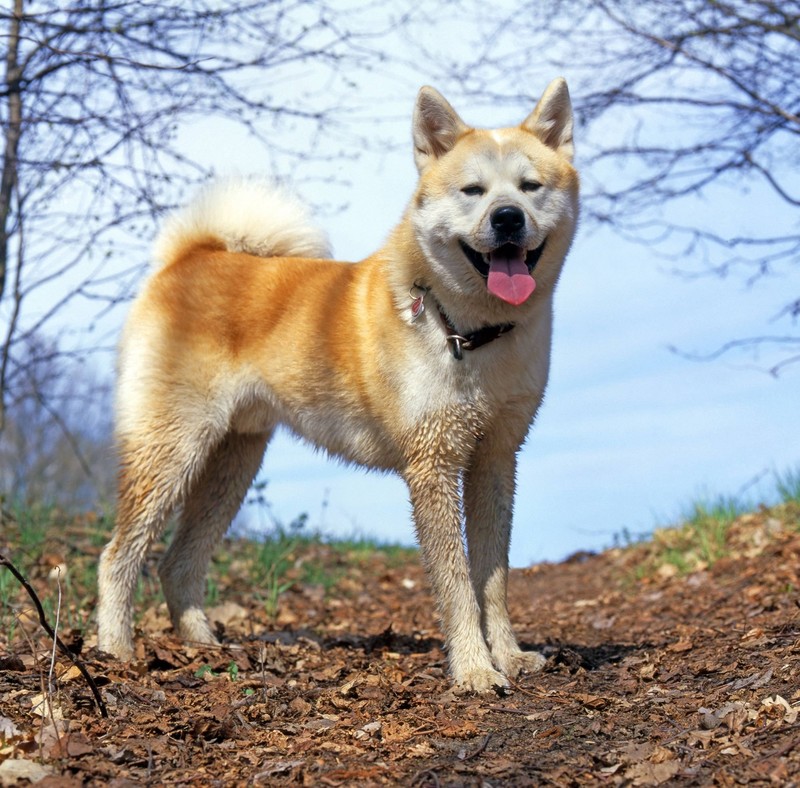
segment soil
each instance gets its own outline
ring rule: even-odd
[[[80,657],[98,685],[109,716],[100,716],[87,683],[67,658],[57,656],[49,690],[50,642],[17,607],[18,628],[12,642],[0,641],[0,785],[37,781],[40,786],[220,785],[407,786],[503,786],[800,785],[800,516],[786,508],[750,514],[731,527],[725,556],[709,567],[696,560],[692,571],[678,572],[650,543],[512,571],[508,604],[523,645],[543,651],[549,660],[543,672],[518,678],[510,689],[476,697],[451,688],[430,594],[417,558],[378,551],[356,553],[317,543],[298,550],[274,608],[257,599],[242,562],[229,561],[216,577],[220,601],[210,612],[227,644],[219,648],[186,646],[172,636],[162,603],[146,605],[139,622],[137,659],[126,666],[96,652],[88,623]],[[27,571],[40,594],[49,594],[48,567],[63,559],[56,549]],[[327,569],[328,585],[294,580],[310,562]],[[62,626],[62,637],[79,650],[79,632]],[[95,562],[98,548],[86,547],[83,554]]]

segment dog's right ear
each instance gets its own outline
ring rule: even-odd
[[[460,136],[469,129],[445,98],[437,91],[429,86],[421,87],[418,95],[413,118],[413,136],[415,163],[421,173],[432,160],[440,157],[452,149]]]

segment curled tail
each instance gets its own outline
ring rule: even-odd
[[[305,257],[318,258],[330,256],[329,243],[324,231],[313,224],[308,208],[293,195],[264,178],[249,178],[233,177],[216,181],[207,187],[190,203],[169,216],[155,243],[154,256],[159,265],[166,265],[181,256],[191,247],[201,243],[220,243],[229,251],[239,251],[262,257]]]

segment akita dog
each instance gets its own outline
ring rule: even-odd
[[[468,127],[441,94],[426,86],[419,92],[413,119],[413,146],[420,181],[402,220],[381,250],[357,264],[329,261],[326,237],[310,223],[306,210],[292,198],[261,181],[227,180],[212,186],[186,209],[170,218],[156,244],[159,265],[133,305],[121,341],[116,425],[120,467],[117,526],[99,564],[99,648],[124,660],[133,656],[132,597],[145,556],[173,512],[179,513],[175,533],[159,571],[175,630],[188,641],[217,642],[203,610],[206,570],[213,551],[240,506],[275,428],[282,425],[333,455],[372,468],[397,471],[408,485],[420,550],[437,603],[453,681],[469,690],[486,691],[544,663],[541,654],[521,651],[509,620],[506,596],[516,457],[540,404],[548,377],[554,288],[575,231],[578,212],[578,177],[573,166],[573,116],[566,82],[552,82],[528,118],[517,127],[486,131]]]

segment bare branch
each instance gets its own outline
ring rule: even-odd
[[[97,686],[94,680],[82,660],[67,647],[49,624],[40,600],[35,590],[16,567],[10,559],[0,552],[0,566],[5,566],[23,587],[34,604],[37,611],[40,624],[60,650],[78,669],[91,691],[96,705],[102,717],[108,717],[108,711]]]
[[[631,0],[557,0],[535,3],[514,6],[513,21],[476,3],[470,7],[483,17],[485,27],[475,47],[476,59],[453,70],[472,98],[512,104],[522,99],[516,87],[544,69],[564,68],[568,74],[584,141],[584,217],[612,228],[627,239],[646,244],[650,254],[673,259],[683,276],[687,269],[724,274],[739,272],[747,281],[777,273],[787,277],[789,306],[779,312],[785,319],[792,315],[800,290],[800,247],[796,210],[800,203],[800,5],[796,2],[776,3],[772,0],[655,0],[646,4]],[[739,226],[723,231],[714,210],[693,210],[693,206],[720,204],[723,200],[729,212],[749,218],[757,211],[760,220],[748,234]],[[529,42],[523,53],[514,43],[520,39]],[[766,337],[755,340],[760,347],[771,342]],[[527,54],[533,49],[538,53],[532,64]]]
[[[90,327],[128,296],[144,267],[155,221],[192,185],[210,176],[207,164],[187,154],[181,131],[189,124],[218,117],[264,145],[264,162],[280,154],[285,166],[315,157],[308,139],[337,132],[336,117],[344,117],[358,75],[386,58],[375,42],[388,28],[387,22],[368,23],[354,10],[326,0],[239,0],[221,5],[210,0],[82,3],[59,4],[51,0],[18,0],[0,11],[0,33],[6,42],[5,73],[0,86],[0,117],[4,146],[0,179],[0,321],[9,320],[0,341],[0,413],[14,383],[15,352],[23,359],[26,341],[47,331],[78,301],[95,312],[80,315]]]

